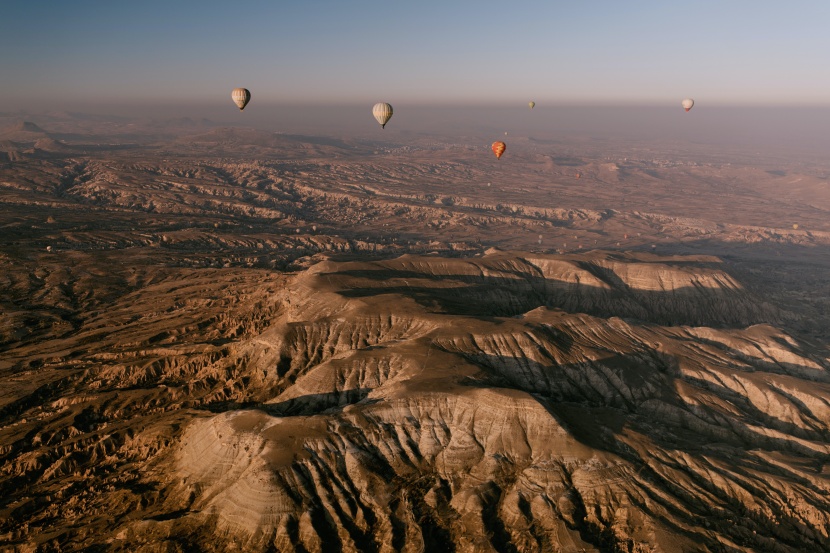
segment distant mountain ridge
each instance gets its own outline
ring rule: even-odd
[[[35,123],[27,121],[22,121],[17,124],[13,126],[10,130],[15,131],[45,133],[45,131]]]
[[[21,121],[4,129],[0,130],[0,140],[10,140],[16,142],[31,143],[41,138],[49,138],[49,133],[35,123],[28,121]]]

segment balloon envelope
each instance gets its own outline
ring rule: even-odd
[[[690,98],[685,98],[687,99],[682,100],[681,104],[683,108],[684,108],[686,112],[690,111],[694,105],[694,100]]]
[[[244,88],[235,88],[232,92],[232,98],[234,102],[240,110],[243,110],[250,100],[251,99],[251,95],[250,91]]]
[[[498,160],[502,156],[506,148],[506,143],[499,141],[495,141],[491,147]]]
[[[536,105],[534,101],[530,101],[529,104],[528,103],[530,109],[533,109],[535,106]]]
[[[391,105],[387,103],[380,102],[380,103],[375,104],[372,110],[373,115],[377,121],[381,124],[382,128],[385,128],[385,124],[389,121],[393,113],[393,109]]]

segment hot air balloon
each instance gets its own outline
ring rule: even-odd
[[[535,106],[536,105],[534,101],[530,101],[528,104],[530,109],[532,110]]]
[[[506,148],[506,143],[499,141],[495,141],[491,147],[498,160],[502,156]]]
[[[380,102],[380,103],[375,104],[372,110],[373,115],[377,121],[381,124],[382,128],[385,128],[385,125],[393,115],[393,109],[391,105],[387,103]]]
[[[244,109],[251,99],[251,95],[250,91],[244,88],[235,88],[232,92],[232,98],[235,104],[239,107],[240,111]]]
[[[694,105],[694,100],[690,98],[687,98],[682,100],[681,104],[683,108],[684,108],[686,112],[690,111]]]
[[[796,230],[800,227],[799,226],[798,224],[793,224],[793,229]]]

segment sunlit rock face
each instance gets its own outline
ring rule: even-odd
[[[134,274],[131,293],[115,297],[85,321],[44,323],[48,339],[17,338],[4,367],[14,375],[2,403],[2,533],[17,550],[212,551],[527,551],[552,552],[821,551],[830,549],[830,376],[826,352],[781,330],[791,315],[729,274],[718,258],[596,252],[563,256],[493,250],[480,257],[405,256],[378,262],[319,260],[295,274],[233,269]]]

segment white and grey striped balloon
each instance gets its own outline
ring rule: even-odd
[[[380,102],[380,103],[375,104],[372,110],[373,115],[377,121],[381,124],[382,128],[385,128],[385,125],[393,115],[393,109],[391,105],[387,103]]]
[[[244,88],[235,88],[232,92],[232,99],[239,109],[243,110],[250,100],[251,99],[251,95],[250,91]]]

